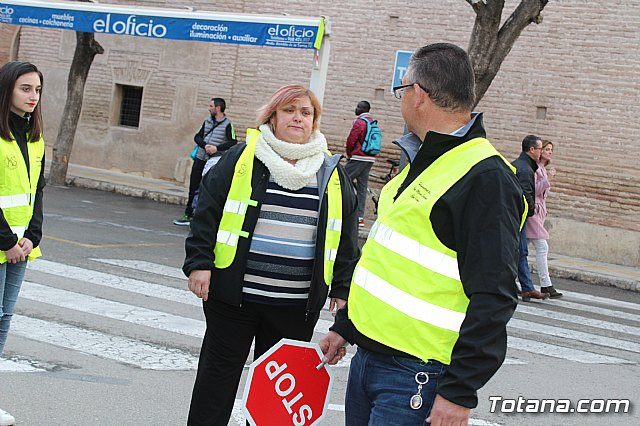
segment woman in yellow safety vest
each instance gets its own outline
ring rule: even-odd
[[[3,351],[15,305],[25,273],[27,260],[32,260],[40,256],[39,244],[42,236],[42,205],[44,181],[44,143],[42,137],[42,119],[40,107],[40,99],[43,80],[42,74],[33,64],[14,61],[6,64],[0,68],[0,264],[0,356]],[[0,409],[0,424],[12,424],[13,418],[9,413]]]
[[[183,270],[189,278],[189,289],[202,299],[207,326],[189,413],[188,425],[227,425],[233,408],[239,383],[254,338],[254,360],[283,338],[310,341],[321,310],[330,297],[330,310],[343,307],[347,299],[351,277],[359,252],[357,244],[357,217],[355,192],[347,175],[339,163],[341,156],[328,154],[326,140],[317,128],[321,107],[314,93],[301,85],[288,85],[279,89],[259,112],[258,129],[248,129],[246,143],[231,148],[205,176],[200,188],[200,198],[191,223],[191,232],[186,241],[186,258]]]

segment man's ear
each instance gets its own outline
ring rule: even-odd
[[[432,102],[428,93],[421,88],[416,84],[413,89],[415,93],[414,97],[415,101],[414,105],[416,108],[428,102],[432,104]]]

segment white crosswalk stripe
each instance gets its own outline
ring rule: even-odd
[[[106,273],[62,264],[42,259],[39,259],[29,264],[29,269],[93,284],[136,293],[195,306],[201,306],[201,303],[190,291],[177,289],[161,285],[123,277]]]
[[[24,284],[20,297],[47,306],[51,309],[65,309],[86,314],[99,324],[104,318],[123,323],[122,327],[133,327],[137,331],[134,335],[144,335],[146,329],[192,338],[194,343],[188,351],[167,347],[163,342],[172,340],[169,336],[155,345],[156,337],[142,341],[88,324],[64,324],[31,315],[15,315],[11,334],[145,369],[170,370],[196,369],[197,363],[196,352],[205,329],[205,321],[133,304],[127,294],[134,294],[185,305],[193,317],[201,314],[201,301],[186,289],[186,280],[180,269],[141,260],[96,258],[89,260],[103,265],[107,272],[40,259],[30,264],[28,279]],[[516,316],[509,324],[509,356],[505,361],[505,365],[527,364],[529,355],[552,357],[580,363],[626,364],[638,362],[640,351],[640,315],[633,313],[640,310],[640,305],[632,303],[566,291],[564,300],[541,303],[518,305]],[[43,370],[37,362],[15,359],[0,359],[0,371],[26,372]],[[57,288],[64,280],[84,283],[88,294]],[[316,337],[325,334],[333,322],[327,313],[316,325]],[[91,295],[102,288],[119,290],[113,297],[107,298]],[[335,368],[348,367],[352,355],[348,354]],[[135,270],[137,278],[149,273],[149,281],[127,277]],[[555,321],[552,325],[544,324],[545,319]],[[592,315],[609,318],[609,320],[591,317]]]
[[[29,282],[25,282],[21,291],[21,297],[31,300],[118,320],[177,333],[194,337],[200,337],[204,335],[205,325],[204,321],[192,319],[108,300],[85,295]]]
[[[521,350],[540,354],[562,359],[574,361],[582,363],[605,364],[624,364],[632,362],[617,358],[583,351],[556,345],[533,341],[512,336],[508,336],[508,344],[509,348]]]
[[[565,322],[575,324],[580,324],[599,329],[640,336],[640,327],[633,326],[606,321],[577,315],[558,312],[545,309],[541,310],[542,309],[526,306],[519,304],[516,312]],[[618,318],[617,314],[612,316],[612,318]],[[556,301],[552,301],[553,305],[556,306]],[[585,308],[586,313],[590,311]]]
[[[120,337],[67,325],[16,315],[11,332],[24,337],[79,351],[83,353],[111,359],[120,362],[136,366],[143,369],[164,370],[191,370],[197,367],[198,357],[173,349],[161,348],[132,339]]]
[[[90,260],[111,265],[142,271],[174,278],[186,280],[187,279],[181,269],[167,266],[145,261],[138,260],[116,259],[110,259],[90,258]]]
[[[574,292],[567,291],[563,290],[563,293],[567,299],[575,300],[583,302],[590,302],[612,306],[618,309],[622,308],[631,310],[640,311],[640,304],[629,302],[617,300],[596,296]],[[560,300],[554,300],[555,302]]]

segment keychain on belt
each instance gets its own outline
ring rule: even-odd
[[[429,380],[428,374],[424,372],[418,372],[415,376],[415,380],[418,385],[417,393],[411,397],[410,402],[410,407],[415,410],[419,410],[423,404],[423,399],[421,395],[421,391],[423,387]]]

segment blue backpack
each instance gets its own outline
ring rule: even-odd
[[[361,152],[371,155],[376,155],[380,153],[382,142],[382,136],[376,120],[370,121],[362,117],[360,118],[367,123],[367,131],[364,139],[362,143]]]

